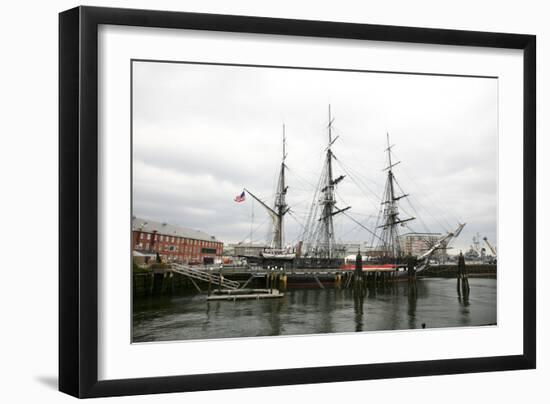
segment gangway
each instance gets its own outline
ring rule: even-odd
[[[206,282],[210,282],[211,284],[226,288],[228,289],[235,290],[239,288],[239,282],[230,280],[213,272],[211,269],[203,270],[199,269],[189,266],[174,263],[172,266],[172,271],[188,277],[192,279],[198,280]]]

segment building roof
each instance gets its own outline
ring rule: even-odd
[[[209,241],[217,241],[215,237],[208,234],[202,231],[160,222],[134,217],[132,220],[132,231],[142,231],[148,233],[152,233],[156,231],[158,234],[172,236],[181,237],[198,240]]]
[[[242,248],[265,248],[270,247],[266,244],[258,243],[232,243],[227,245],[229,246],[227,247]]]
[[[401,233],[400,237],[411,236],[441,236],[441,233],[435,233],[429,232],[431,233],[425,232],[410,232],[402,234]]]

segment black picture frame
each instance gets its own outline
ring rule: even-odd
[[[536,368],[536,225],[536,37],[532,35],[480,32],[269,18],[143,10],[78,7],[59,14],[59,387],[61,391],[80,398],[299,384],[510,370]],[[289,369],[98,381],[98,89],[98,28],[100,24],[317,37],[498,48],[523,49],[524,84],[523,93],[523,204],[524,235],[523,240],[523,353],[519,355],[490,357]]]

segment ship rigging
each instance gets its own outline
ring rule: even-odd
[[[415,219],[414,217],[404,218],[400,218],[400,214],[398,205],[398,201],[410,195],[403,193],[396,195],[395,180],[393,169],[396,165],[400,164],[400,161],[392,162],[391,148],[395,146],[390,144],[389,135],[387,132],[387,148],[388,166],[383,170],[387,172],[387,177],[382,204],[383,220],[383,224],[379,226],[381,230],[379,249],[385,256],[394,259],[399,259],[402,255],[402,250],[399,235],[398,226],[402,225]]]
[[[297,267],[340,267],[345,270],[345,246],[336,240],[334,218],[339,215],[349,218],[358,226],[369,232],[377,242],[376,247],[369,251],[363,266],[365,268],[383,265],[397,270],[404,267],[408,259],[402,247],[400,227],[409,227],[409,223],[418,218],[411,215],[403,217],[398,204],[410,195],[403,191],[395,176],[394,167],[402,162],[393,160],[389,134],[386,133],[387,146],[385,150],[387,154],[386,180],[380,205],[380,213],[375,228],[371,229],[352,217],[350,213],[351,206],[340,207],[337,203],[337,185],[347,177],[343,174],[336,175],[334,171],[334,161],[339,162],[347,176],[351,174],[334,155],[333,146],[340,136],[334,136],[334,118],[329,104],[328,113],[328,122],[326,129],[328,141],[324,151],[324,162],[318,182],[313,193],[313,199],[305,220],[305,224],[296,248],[285,247],[284,236],[284,220],[286,215],[292,212],[286,200],[288,188],[286,180],[287,159],[285,126],[283,123],[282,154],[274,201],[271,206],[246,188],[244,190],[265,209],[271,219],[272,227],[270,247],[263,251],[262,257],[267,260],[290,260]],[[456,229],[448,232],[430,243],[424,252],[415,257],[417,263],[416,272],[424,269],[433,253],[438,250],[448,248],[449,243],[461,233],[465,223],[459,223]],[[355,178],[350,177],[355,184],[360,184]]]
[[[285,126],[283,123],[282,155],[274,203],[272,208],[261,199],[245,188],[245,191],[255,199],[268,213],[272,220],[272,237],[269,249],[264,250],[262,254],[265,258],[276,259],[295,259],[295,252],[284,248],[284,217],[291,210],[286,201],[286,196],[288,188],[285,179],[285,172],[287,168],[285,162],[287,156],[286,147],[286,135]]]
[[[310,258],[332,260],[341,256],[344,251],[335,241],[334,222],[334,217],[350,209],[351,205],[340,209],[336,204],[335,191],[336,185],[344,179],[346,175],[340,175],[334,179],[333,166],[333,162],[336,158],[331,148],[339,136],[333,137],[332,131],[334,119],[332,117],[330,104],[328,112],[328,123],[327,128],[328,142],[326,147],[324,164],[319,181],[319,186],[315,193],[313,202],[303,236],[304,244],[305,256]]]

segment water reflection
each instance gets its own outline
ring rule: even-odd
[[[363,316],[364,312],[363,308],[364,302],[364,298],[363,293],[354,293],[354,300],[355,322],[355,331],[358,332],[363,331],[363,322],[364,324]]]
[[[467,292],[463,294],[458,293],[458,300],[461,305],[465,308],[469,306],[469,292]]]
[[[362,289],[363,293],[355,293],[350,289],[288,289],[282,299],[206,302],[205,296],[195,294],[177,297],[153,297],[134,300],[133,327],[133,338],[135,342],[144,341],[286,335],[409,329],[421,328],[423,323],[428,328],[485,325],[496,324],[496,279],[470,279],[470,292],[457,294],[455,279],[427,278],[417,280],[413,286],[405,282],[398,282],[390,287]]]
[[[408,283],[407,299],[408,305],[407,309],[408,319],[408,328],[412,329],[417,328],[416,320],[417,300],[417,281]]]

